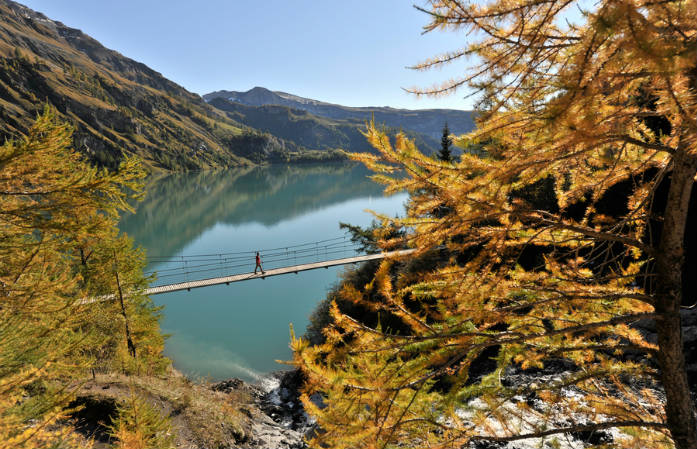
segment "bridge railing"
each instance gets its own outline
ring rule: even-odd
[[[255,271],[255,253],[259,251],[262,261],[262,266],[265,270],[355,256],[363,254],[355,243],[351,242],[347,236],[280,247],[246,251],[156,257],[148,257],[149,266],[146,275],[154,274],[157,280],[150,286],[155,287],[161,285],[211,278],[229,276]]]

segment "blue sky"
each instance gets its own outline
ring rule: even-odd
[[[441,70],[418,72],[405,68],[439,52],[456,49],[464,44],[464,36],[453,33],[420,34],[429,17],[413,8],[414,1],[405,0],[197,0],[130,0],[108,1],[82,0],[19,0],[23,4],[69,26],[80,29],[105,45],[147,65],[191,91],[202,94],[217,90],[246,90],[258,85],[320,100],[352,106],[385,106],[412,108],[441,108],[470,109],[472,101],[463,99],[467,92],[461,91],[448,97],[435,99],[419,99],[402,91],[402,87],[429,86],[459,75],[464,71],[462,64]]]

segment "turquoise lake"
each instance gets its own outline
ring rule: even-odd
[[[153,179],[148,183],[146,199],[138,204],[136,213],[123,217],[119,227],[146,249],[149,257],[168,259],[191,255],[242,252],[281,247],[342,237],[346,234],[339,227],[339,221],[364,226],[369,225],[373,218],[366,208],[394,216],[403,214],[406,194],[384,197],[382,186],[370,181],[366,168],[353,164],[273,166],[210,172],[171,174]],[[287,368],[276,360],[290,360],[289,327],[292,323],[297,335],[302,335],[315,306],[338,280],[343,267],[335,267],[285,275],[153,296],[154,303],[164,306],[162,330],[170,336],[166,343],[166,355],[172,359],[176,368],[190,376],[218,380],[237,376],[248,381],[258,381],[269,372]],[[153,263],[147,269],[159,271],[162,277],[157,283],[166,282],[167,264]],[[254,257],[250,255],[248,272],[254,270]]]

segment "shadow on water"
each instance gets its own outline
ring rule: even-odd
[[[369,171],[361,165],[349,163],[316,165],[256,167],[232,170],[169,174],[152,180],[148,183],[146,198],[138,204],[136,214],[128,214],[121,219],[120,228],[153,255],[168,256],[177,253],[188,243],[195,239],[217,223],[235,225],[247,223],[258,223],[268,226],[274,225],[284,220],[351,199],[372,196],[381,196],[383,188],[369,179]]]

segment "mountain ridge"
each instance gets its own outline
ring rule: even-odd
[[[49,103],[56,111],[59,119],[70,123],[74,129],[74,148],[95,164],[114,169],[127,155],[136,155],[152,170],[180,171],[282,162],[326,161],[346,158],[342,151],[372,151],[362,133],[366,122],[373,118],[387,127],[391,136],[402,129],[427,153],[435,151],[439,144],[443,126],[446,121],[454,133],[468,132],[473,126],[470,112],[441,109],[412,111],[387,107],[355,108],[305,98],[285,92],[274,92],[259,86],[246,92],[220,91],[202,97],[173,82],[146,65],[107,48],[90,36],[11,0],[0,0],[0,140],[16,139],[25,135],[38,113]]]
[[[19,138],[25,134],[38,114],[48,102],[58,113],[59,119],[70,123],[74,129],[74,147],[97,165],[113,168],[127,155],[138,155],[150,169],[189,170],[246,165],[275,161],[287,161],[323,158],[325,153],[309,152],[293,143],[256,130],[229,119],[225,114],[209,105],[198,95],[187,90],[145,65],[107,48],[81,31],[67,26],[27,7],[9,0],[0,0],[0,140]]]
[[[452,133],[457,134],[463,134],[470,131],[474,128],[473,111],[463,111],[451,109],[401,109],[384,106],[351,107],[298,96],[281,91],[273,91],[263,87],[257,86],[245,92],[237,91],[220,90],[203,95],[203,99],[210,104],[213,99],[221,98],[237,103],[253,106],[277,105],[303,110],[322,117],[339,120],[370,120],[374,117],[375,121],[390,127],[407,129],[436,139],[440,138],[444,124],[447,123]]]
[[[209,104],[225,112],[230,119],[243,124],[278,137],[302,147],[325,151],[339,148],[349,152],[374,152],[363,133],[366,121],[358,119],[333,119],[316,115],[306,110],[280,105],[267,104],[260,106],[254,106],[227,100],[221,97],[210,99]],[[403,130],[407,136],[413,140],[422,151],[430,154],[439,148],[440,141],[429,136],[409,130]],[[399,128],[392,127],[386,129],[388,135],[393,136],[400,132]]]

